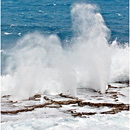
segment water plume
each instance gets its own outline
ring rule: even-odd
[[[57,94],[62,93],[71,95],[75,96],[77,87],[90,88],[100,91],[103,93],[105,92],[108,82],[120,80],[124,80],[128,79],[128,61],[127,59],[129,46],[123,47],[119,47],[114,41],[112,45],[109,44],[108,41],[110,37],[110,31],[105,24],[104,20],[97,7],[98,6],[82,3],[84,4],[74,4],[71,9],[72,25],[74,36],[70,41],[71,45],[64,49],[60,40],[57,35],[52,35],[46,36],[40,33],[36,32],[30,34],[26,34],[23,38],[19,39],[14,47],[6,52],[5,50],[6,60],[5,66],[3,71],[5,75],[2,75],[2,95],[10,94],[12,99],[15,100],[25,99],[36,94]]]
[[[31,34],[25,35],[23,38],[18,41],[16,45],[13,49],[9,51],[9,56],[7,60],[8,65],[6,68],[7,71],[10,72],[12,78],[12,82],[14,82],[11,94],[12,95],[14,96],[14,99],[25,99],[37,93],[44,94],[58,94],[62,92],[68,94],[75,95],[76,82],[75,73],[73,69],[67,59],[63,53],[63,51],[59,38],[55,35],[45,36],[38,33],[33,33]]]
[[[76,65],[77,70],[78,74],[78,77],[80,85],[81,86],[92,88],[100,91],[104,93],[106,88],[106,84],[108,83],[109,74],[111,61],[110,50],[108,44],[108,40],[110,35],[110,31],[109,30],[106,26],[104,21],[96,6],[95,5],[87,4],[75,4],[72,8],[71,12],[73,23],[73,31],[74,29],[75,36],[72,40],[73,46],[73,54],[75,57],[74,62]]]
[[[128,82],[129,80],[129,68],[130,70],[129,65],[129,47],[128,43],[122,44],[121,45],[118,41],[117,43],[117,39],[115,39],[112,43],[110,47],[111,47],[112,62],[111,67],[110,73],[109,82],[120,82],[118,81],[124,82]]]

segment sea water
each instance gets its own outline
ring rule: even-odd
[[[2,40],[1,44],[2,46],[1,50],[2,58],[2,95],[8,94],[12,95],[12,99],[14,100],[27,98],[37,93],[44,94],[57,94],[62,92],[66,94],[76,95],[76,88],[79,87],[93,88],[104,93],[106,89],[106,85],[110,82],[121,81],[129,81],[128,54],[129,49],[128,44],[128,1],[114,0],[105,0],[93,1],[89,0],[77,1],[63,1],[59,0],[55,1],[36,1],[7,0],[2,2],[2,23],[1,30]]]
[[[129,114],[125,114],[119,113],[121,114],[111,115],[97,115],[86,118],[76,118],[66,117],[64,118],[60,117],[53,119],[55,118],[43,118],[37,119],[33,118],[29,120],[20,120],[13,122],[14,121],[6,122],[2,123],[1,128],[2,126],[2,130],[8,130],[6,129],[15,130],[20,130],[24,129],[29,130],[63,130],[84,130],[88,129],[93,130],[104,130],[102,129],[109,130],[129,130]]]

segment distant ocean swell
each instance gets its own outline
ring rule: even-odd
[[[70,41],[71,45],[64,49],[61,42],[59,37],[55,35],[44,35],[38,32],[31,33],[26,35],[19,39],[14,47],[7,51],[2,50],[2,54],[6,56],[5,66],[3,71],[4,75],[1,76],[2,82],[2,95],[8,94],[13,95],[10,97],[14,100],[24,99],[34,95],[38,93],[43,94],[57,94],[62,93],[69,94],[75,96],[77,87],[81,87],[92,88],[101,92],[104,93],[106,89],[106,85],[110,82],[121,81],[129,81],[129,64],[128,60],[129,56],[129,48],[128,43],[122,45],[118,43],[116,39],[110,45],[108,42],[110,35],[110,31],[105,24],[104,20],[98,9],[95,5],[87,4],[74,4],[71,10],[71,14],[73,26],[73,31],[75,35]]]

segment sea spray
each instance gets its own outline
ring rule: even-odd
[[[40,34],[36,32],[36,33],[29,34],[24,36],[23,38],[19,40],[14,48],[9,51],[9,56],[7,60],[8,66],[5,68],[10,72],[12,79],[13,85],[14,85],[11,93],[12,97],[13,100],[24,99],[28,98],[33,95],[38,93],[41,94],[56,94],[63,93],[70,94],[74,96],[76,91],[75,90],[77,84],[74,71],[67,59],[64,55],[63,52],[59,38],[55,35],[45,36]]]
[[[76,67],[78,74],[78,78],[80,86],[84,87],[91,88],[101,91],[103,93],[105,92],[106,86],[108,82],[111,60],[110,51],[108,43],[109,35],[110,37],[110,32],[108,28],[107,28],[101,15],[98,10],[98,9],[95,5],[87,4],[74,4],[72,7],[71,13],[73,22],[73,28],[75,35],[76,36],[72,39],[73,47],[73,54],[75,58],[73,63],[77,65]],[[73,56],[72,59],[73,61]]]
[[[77,87],[90,88],[101,91],[103,93],[105,92],[106,86],[108,82],[120,81],[128,79],[128,53],[129,47],[127,44],[124,48],[120,45],[115,44],[115,40],[112,45],[109,45],[108,42],[110,35],[110,30],[106,26],[102,16],[99,12],[99,10],[95,5],[87,4],[73,4],[71,12],[72,20],[74,36],[70,41],[71,45],[64,49],[60,40],[57,35],[52,35],[46,36],[42,34],[37,32],[26,35],[17,41],[16,45],[12,49],[1,52],[6,58],[4,65],[2,79],[2,95],[11,95],[11,99],[16,100],[29,98],[35,94],[57,94],[62,93],[69,94],[75,96]]]
[[[128,82],[129,80],[129,68],[130,70],[129,65],[129,47],[128,43],[122,44],[121,45],[118,41],[117,43],[117,39],[115,39],[112,43],[110,47],[111,47],[112,61],[110,73],[109,82]]]

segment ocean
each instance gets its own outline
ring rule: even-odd
[[[16,0],[7,0],[1,2],[2,11],[1,32],[2,41],[1,39],[2,69],[2,75],[3,95],[8,94],[15,95],[18,90],[18,97],[27,98],[37,93],[55,93],[66,92],[75,96],[77,87],[87,87],[95,89],[104,93],[106,89],[106,85],[110,82],[116,82],[121,81],[125,82],[129,80],[128,59],[128,52],[129,48],[128,43],[129,30],[128,25],[128,0],[123,1],[121,0],[106,0],[70,1],[72,0],[66,1],[56,0],[50,1],[40,1],[34,0],[33,2],[29,0],[28,1]],[[26,92],[25,96],[23,93]]]
[[[58,130],[84,130],[88,129],[93,130],[112,130],[129,130],[129,46],[129,0],[55,0],[50,1],[48,0],[1,0],[1,57],[1,111],[1,129],[6,130],[10,129],[11,130]]]
[[[2,0],[1,3],[2,11],[1,18],[2,16],[1,27],[2,45],[2,49],[6,49],[14,45],[15,42],[23,36],[28,33],[34,32],[35,31],[39,31],[45,34],[55,34],[59,36],[59,37],[62,41],[71,39],[73,35],[72,26],[72,21],[70,13],[71,8],[72,4],[86,2],[91,4],[95,4],[98,6],[101,13],[105,21],[105,23],[110,30],[111,32],[111,36],[110,41],[114,41],[116,37],[121,44],[123,44],[128,41],[129,33],[128,29],[129,21],[128,13],[129,7],[129,1],[127,0],[121,1],[123,0],[79,0],[81,1],[75,0],[69,0],[65,1],[61,0],[55,0],[51,1],[47,0],[46,1],[42,0],[39,1],[35,0],[33,2],[30,0],[25,1],[19,0]]]

